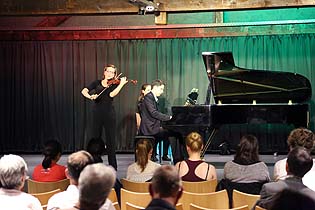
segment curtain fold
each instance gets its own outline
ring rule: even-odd
[[[314,87],[315,77],[315,34],[303,34],[301,35],[288,35],[266,36],[172,39],[122,40],[72,41],[38,41],[0,42],[1,108],[1,135],[0,152],[39,152],[42,144],[48,137],[56,137],[62,142],[65,150],[70,152],[84,148],[90,137],[89,131],[91,123],[91,102],[86,100],[81,94],[81,90],[92,81],[101,77],[104,66],[108,64],[114,64],[118,67],[118,71],[129,78],[139,80],[137,85],[127,84],[114,100],[117,122],[117,149],[121,151],[131,151],[133,146],[133,138],[135,134],[135,116],[136,102],[142,82],[146,83],[158,78],[166,81],[166,88],[162,100],[162,111],[170,114],[170,108],[174,105],[182,105],[191,89],[198,88],[199,92],[198,104],[204,104],[208,83],[201,53],[205,51],[229,51],[233,52],[236,65],[242,67],[251,69],[292,72],[301,74],[309,79]],[[253,126],[241,125],[225,125],[219,132],[211,149],[216,150],[220,143],[226,141],[233,147],[237,144],[241,134],[249,132],[257,135],[260,141],[261,149],[265,151],[286,151],[286,136],[292,127],[287,128],[280,125],[257,125]],[[310,103],[311,119],[310,128],[314,130],[315,121],[314,112],[315,93],[313,91]]]

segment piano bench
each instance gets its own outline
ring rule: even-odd
[[[155,137],[151,136],[138,135],[140,136],[135,136],[134,141],[134,149],[136,150],[136,145],[139,140],[145,139],[150,140],[154,148],[156,142],[155,141]],[[161,163],[163,154],[162,153],[162,145],[160,141],[159,144],[159,163]],[[136,160],[136,151],[135,152],[135,162]]]

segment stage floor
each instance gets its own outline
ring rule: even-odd
[[[223,172],[224,164],[228,161],[233,160],[233,155],[205,154],[205,161],[215,166],[217,171],[218,180],[221,180],[223,177]],[[119,179],[126,177],[127,168],[130,164],[134,162],[134,154],[117,154],[117,162],[118,166],[117,175]],[[27,154],[25,155],[20,155],[24,158],[28,165],[28,175],[31,177],[34,168],[37,164],[41,163],[43,156],[38,154]],[[276,156],[272,155],[260,155],[260,159],[266,163],[268,167],[271,180],[273,177],[273,169],[275,162],[286,157],[286,155],[280,155]],[[66,166],[66,161],[69,154],[64,154],[58,163]],[[103,158],[105,164],[108,164],[106,154]],[[162,164],[172,164],[172,162],[168,161],[162,161]]]

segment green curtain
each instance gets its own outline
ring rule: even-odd
[[[91,103],[84,99],[80,93],[82,88],[95,79],[101,77],[104,65],[112,63],[118,66],[119,71],[129,78],[139,80],[137,85],[128,84],[114,100],[117,118],[117,149],[121,151],[130,151],[133,146],[133,138],[135,134],[135,113],[137,97],[142,83],[150,82],[158,78],[166,81],[166,89],[162,101],[162,112],[170,113],[171,106],[183,104],[187,95],[192,88],[199,88],[198,104],[203,104],[205,100],[208,82],[201,54],[204,51],[229,51],[233,53],[236,65],[242,67],[251,69],[293,72],[301,74],[307,77],[314,88],[315,74],[315,34],[303,34],[301,35],[279,35],[265,36],[171,39],[121,40],[75,41],[54,41],[0,42],[1,98],[5,99],[1,103],[1,151],[39,151],[41,143],[48,137],[57,137],[63,142],[66,150],[71,151],[83,148],[89,138],[88,129],[91,119]],[[275,136],[271,127],[263,127],[264,139],[261,143],[267,149],[278,149],[287,147],[285,142],[287,131]],[[238,139],[236,126],[226,126],[218,135],[218,143],[214,145],[214,149],[220,142],[229,140],[233,138]],[[314,114],[314,104],[315,94],[313,91],[310,103],[311,113],[310,128],[314,130],[315,121]],[[246,126],[241,128],[242,133],[250,132],[250,128]]]

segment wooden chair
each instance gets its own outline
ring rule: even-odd
[[[38,193],[30,194],[37,198],[40,202],[44,210],[46,210],[48,202],[49,199],[55,194],[61,192],[61,190],[60,189],[56,189],[54,190],[42,193]]]
[[[249,210],[248,205],[243,206],[235,208],[229,209],[211,209],[202,207],[194,204],[190,204],[190,210]]]
[[[179,199],[178,203],[182,203],[183,205],[183,209],[185,210],[190,208],[190,204],[192,203],[201,206],[205,208],[220,209],[218,208],[224,209],[228,209],[229,207],[229,201],[228,197],[227,192],[226,190],[221,190],[223,191],[208,193],[192,193],[183,191],[182,197]]]
[[[260,198],[260,195],[249,194],[247,193],[241,192],[237,190],[234,189],[232,194],[233,202],[233,208],[241,206],[248,205],[249,209],[253,209],[252,208]]]
[[[145,209],[145,207],[141,207],[130,203],[128,202],[126,202],[126,210],[138,210]]]
[[[121,191],[121,210],[126,210],[126,203],[128,202],[134,205],[142,207],[146,207],[150,202],[152,198],[151,197],[149,193],[142,193],[129,191],[122,188]]]
[[[116,192],[114,188],[113,187],[107,198],[113,203],[118,202],[118,200]]]
[[[122,184],[124,189],[125,189],[129,191],[145,193],[149,192],[149,188],[150,182],[135,182],[128,180],[124,178],[122,178],[121,181]]]
[[[192,182],[182,181],[182,183],[184,191],[188,192],[197,193],[206,193],[215,192],[216,187],[217,183],[217,180],[215,179],[211,180],[196,182]]]
[[[255,208],[255,210],[266,210],[266,209],[256,205]]]
[[[118,201],[117,202],[113,202],[112,204],[113,206],[116,210],[120,210],[120,207]]]
[[[29,179],[27,181],[27,185],[28,193],[32,194],[33,193],[42,193],[50,191],[57,189],[60,189],[61,191],[65,191],[69,185],[70,184],[70,180],[68,179],[66,179],[54,182],[39,182]]]

